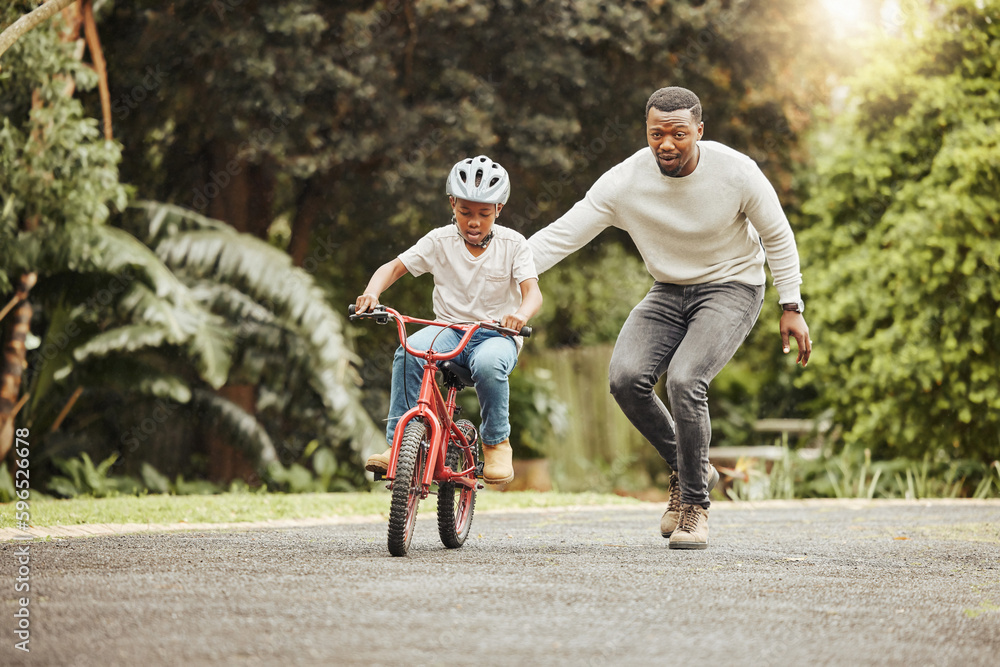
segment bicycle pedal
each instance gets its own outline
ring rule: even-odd
[[[475,475],[477,479],[482,479],[483,477],[484,461],[479,461],[476,467],[476,471]]]
[[[384,478],[383,473],[379,472],[375,472],[373,473],[374,477],[374,481],[382,481]]]

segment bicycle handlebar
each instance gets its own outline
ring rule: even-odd
[[[396,319],[404,323],[408,322],[457,328],[468,330],[468,327],[486,328],[507,335],[519,335],[525,338],[531,337],[533,327],[527,326],[523,327],[520,331],[503,327],[497,322],[484,321],[461,324],[440,322],[409,317],[402,315],[397,312],[382,305],[375,306],[373,310],[364,313],[356,314],[356,304],[350,304],[348,308],[349,320],[354,320],[365,318],[375,319],[378,324],[387,324],[390,319]]]

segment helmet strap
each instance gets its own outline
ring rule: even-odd
[[[453,213],[452,219],[452,223],[455,224],[460,237],[468,245],[481,248],[485,248],[490,244],[496,231],[491,229],[491,232],[479,243],[472,243],[465,238],[458,229],[456,216]]]

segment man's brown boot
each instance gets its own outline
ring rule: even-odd
[[[677,473],[672,473],[669,478],[668,487],[669,498],[667,508],[661,519],[661,533],[664,538],[669,538],[677,526],[679,520],[681,503],[681,494],[679,484],[679,479]]]
[[[669,549],[705,549],[708,545],[708,510],[699,505],[683,504],[681,510],[678,525],[671,536],[669,545]]]
[[[372,455],[366,460],[365,470],[375,473],[380,473],[384,474],[388,470],[392,449],[391,447],[381,453]]]
[[[512,449],[508,438],[494,446],[483,444],[483,456],[484,460],[483,479],[486,483],[494,485],[506,484],[513,480],[514,474],[512,463]]]
[[[681,504],[681,498],[678,477],[676,473],[672,473],[669,479],[668,486],[669,499],[667,508],[661,519],[661,533],[664,538],[669,538],[675,529],[679,520]],[[715,487],[720,479],[718,471],[712,466],[710,466],[708,475],[708,492],[710,493]]]

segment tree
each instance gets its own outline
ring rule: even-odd
[[[293,462],[313,440],[330,444],[340,461],[361,458],[380,436],[360,405],[351,362],[355,361],[341,330],[341,317],[331,311],[312,277],[293,267],[285,253],[219,222],[186,211],[149,202],[134,207],[125,215],[130,193],[119,181],[120,145],[101,138],[96,121],[85,116],[73,89],[93,87],[96,76],[58,34],[64,25],[58,22],[37,29],[17,42],[5,57],[0,100],[0,241],[0,295],[13,291],[12,276],[38,276],[30,298],[22,287],[15,296],[16,328],[8,340],[0,414],[8,431],[15,417],[32,430],[41,459],[97,446],[128,453],[149,454],[149,435],[122,427],[153,403],[163,414],[187,413],[191,418],[161,426],[159,436],[198,421],[212,421],[262,469],[275,460]],[[220,394],[228,385],[247,382],[259,386],[247,410]],[[363,484],[359,465],[346,465],[335,474],[350,484]],[[33,343],[28,324],[40,337]]]
[[[0,104],[0,146],[0,197],[4,201],[0,217],[0,237],[4,251],[0,257],[0,293],[8,293],[16,281],[14,296],[8,303],[11,314],[4,338],[4,358],[0,373],[0,455],[6,454],[12,441],[14,417],[24,402],[19,398],[33,309],[28,297],[37,280],[37,267],[21,245],[22,239],[41,238],[59,224],[82,228],[102,224],[109,214],[109,205],[123,207],[127,191],[117,180],[118,145],[100,140],[94,120],[84,117],[79,101],[71,97],[77,87],[92,87],[96,82],[95,73],[81,62],[71,43],[79,31],[82,19],[69,9],[69,24],[60,22],[61,34],[51,22],[15,42],[4,60],[5,70],[0,82],[3,95]],[[23,13],[22,3],[11,3],[2,16],[5,24]],[[30,29],[33,17],[45,17],[48,9],[58,9],[59,4],[53,4],[25,17],[24,26]],[[25,34],[19,30],[10,32],[16,37]]]
[[[516,187],[500,221],[529,235],[570,207],[603,171],[644,145],[641,109],[652,90],[671,83],[696,89],[706,105],[707,136],[749,153],[762,164],[790,207],[796,204],[790,176],[800,133],[808,124],[813,103],[826,96],[826,40],[820,40],[822,16],[807,3],[729,0],[609,3],[601,1],[543,2],[519,0],[463,2],[393,0],[328,3],[311,0],[269,3],[118,0],[103,15],[117,134],[127,145],[121,170],[143,197],[194,208],[287,249],[297,265],[309,264],[321,241],[331,259],[307,265],[339,303],[351,302],[376,267],[414,242],[424,232],[449,220],[442,186],[449,167],[461,156],[488,153],[510,169]],[[588,330],[588,323],[606,319],[607,305],[596,297],[617,292],[612,288],[546,301],[548,343],[564,346],[607,336],[611,326]],[[357,334],[370,399],[386,381],[394,338],[369,329]],[[429,316],[428,280],[399,282],[386,298]],[[607,253],[592,247],[567,260],[560,268],[581,275]],[[599,242],[637,254],[626,236],[609,230]]]
[[[812,222],[800,239],[804,255],[812,257],[807,295],[816,349],[809,376],[835,410],[847,441],[862,443],[878,454],[915,456],[942,447],[956,457],[999,457],[1000,448],[1000,168],[1000,4],[995,0],[949,0],[922,7],[914,2],[901,35],[872,44],[872,60],[850,81],[848,105],[816,139],[816,164],[804,173],[810,197],[802,208]]]

